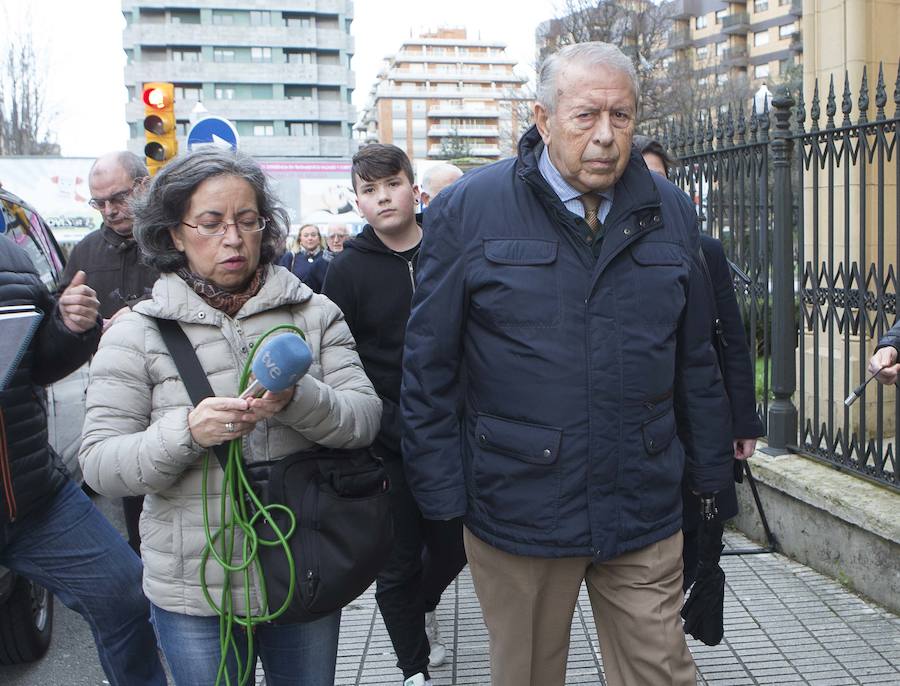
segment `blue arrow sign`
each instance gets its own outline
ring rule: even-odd
[[[209,116],[197,122],[188,132],[187,141],[188,150],[192,151],[201,147],[208,146],[236,150],[238,145],[238,134],[233,124],[224,118]]]

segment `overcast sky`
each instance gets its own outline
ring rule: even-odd
[[[124,147],[128,133],[124,120],[125,90],[123,82],[124,56],[122,45],[123,20],[120,0],[0,0],[0,46],[6,46],[12,36],[31,26],[47,83],[47,109],[55,113],[51,125],[65,156],[95,156],[103,152]],[[470,36],[506,42],[512,55],[521,62],[520,73],[528,76],[534,60],[534,32],[538,23],[555,15],[565,0],[356,0],[352,32],[356,40],[356,53],[352,63],[356,76],[354,103],[358,109],[363,105],[385,55],[396,51],[403,39],[424,29],[445,25],[467,27]]]

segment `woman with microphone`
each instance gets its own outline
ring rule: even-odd
[[[224,569],[211,563],[200,577],[208,530],[219,526],[219,505],[224,475],[215,458],[203,461],[211,447],[240,438],[245,463],[274,460],[319,445],[338,449],[370,445],[379,428],[381,405],[361,365],[352,336],[338,308],[325,297],[314,293],[285,269],[272,264],[288,223],[260,167],[249,157],[235,152],[204,149],[176,159],[159,172],[134,209],[134,234],[147,262],[161,272],[149,300],[139,303],[108,330],[93,361],[80,460],[88,485],[106,496],[146,495],[141,523],[144,591],[151,603],[151,619],[176,685],[215,684],[223,651],[218,615],[207,598],[221,598],[226,582]],[[340,619],[339,613],[305,624],[264,624],[255,629],[254,640],[270,686],[301,683],[305,686],[331,686],[334,676]],[[295,384],[280,392],[238,398],[239,376],[255,341],[273,326],[290,323],[303,331],[313,357],[310,369]],[[187,336],[215,394],[194,406],[159,330],[157,319],[176,320]],[[234,613],[259,615],[267,608],[253,573],[248,593],[238,585],[230,596]],[[227,658],[228,683],[238,684],[236,659]],[[247,645],[241,636],[233,637],[238,649]]]

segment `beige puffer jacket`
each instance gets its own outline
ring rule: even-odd
[[[261,290],[232,318],[209,306],[176,274],[163,274],[155,284],[151,300],[139,303],[105,333],[92,363],[83,441],[79,458],[87,483],[97,492],[111,497],[146,494],[140,526],[144,567],[143,589],[151,602],[168,611],[192,615],[214,615],[202,592],[200,580],[201,557],[206,543],[202,515],[201,486],[204,449],[193,441],[186,420],[192,405],[155,322],[147,316],[179,320],[193,345],[216,396],[236,396],[240,371],[253,341],[276,324],[292,323],[304,331],[314,359],[311,369],[297,384],[294,399],[281,413],[258,425],[244,440],[244,459],[249,462],[275,459],[317,444],[340,449],[370,445],[378,430],[382,405],[363,370],[354,341],[339,309],[326,297],[316,294],[282,267],[268,267],[268,276]],[[208,509],[212,530],[218,527],[222,472],[213,453],[209,452]],[[218,603],[225,575],[213,561],[206,568],[207,588]],[[261,603],[255,578],[252,611],[259,612]],[[232,593],[237,611],[244,612],[245,604],[239,592]],[[237,575],[232,582],[241,588]]]

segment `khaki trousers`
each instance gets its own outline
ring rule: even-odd
[[[683,633],[680,611],[683,602],[682,581],[682,535],[680,531],[667,539],[607,561],[594,564],[591,558],[543,558],[513,555],[494,548],[464,529],[464,541],[475,588],[489,633],[492,686],[551,686],[564,685],[573,613],[582,582],[587,583],[608,686],[695,686],[696,670]]]

